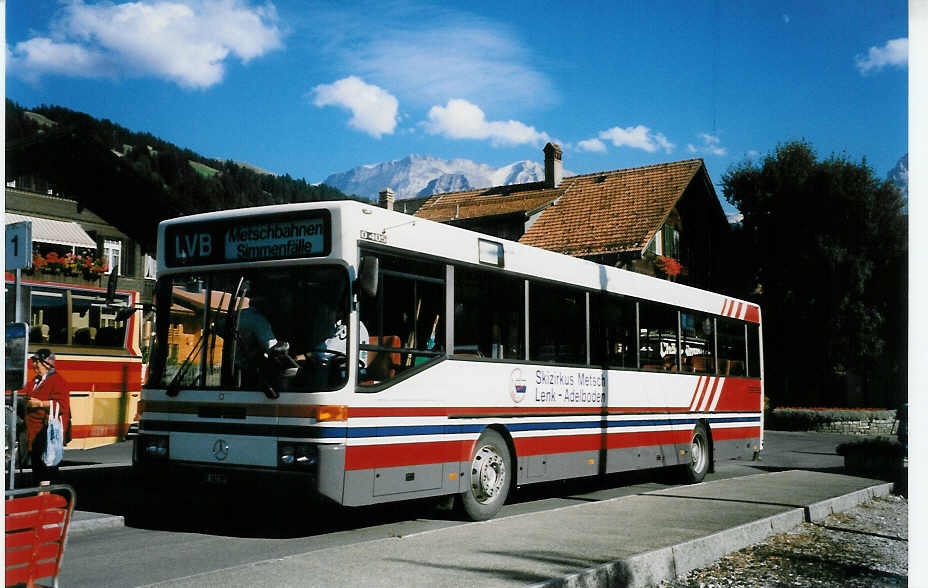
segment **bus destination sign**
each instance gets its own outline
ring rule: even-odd
[[[227,219],[209,223],[204,222],[168,226],[165,232],[165,243],[166,265],[174,267],[181,266],[245,262],[275,259],[287,259],[324,256],[330,252],[330,217],[328,211],[315,211],[307,215],[274,215],[257,218]]]
[[[325,229],[322,218],[315,218],[271,223],[234,225],[228,228],[225,235],[225,261],[252,261],[258,259],[304,257],[312,256],[323,249]]]

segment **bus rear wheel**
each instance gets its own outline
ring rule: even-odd
[[[690,457],[690,462],[684,468],[685,479],[692,483],[697,483],[702,481],[709,469],[711,456],[708,434],[704,423],[698,423],[694,430],[691,442]]]
[[[476,443],[467,477],[467,490],[460,495],[460,503],[466,516],[473,521],[480,521],[490,519],[498,513],[507,498],[512,478],[512,459],[506,442],[499,433],[491,429],[487,429],[481,435]]]

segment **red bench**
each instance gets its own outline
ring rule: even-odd
[[[57,586],[68,528],[73,510],[75,494],[72,486],[60,484],[6,491],[5,516],[6,545],[5,550],[6,586],[24,584],[30,588],[36,585],[36,580],[49,578]]]

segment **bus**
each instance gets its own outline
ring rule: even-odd
[[[56,354],[56,368],[70,385],[71,437],[67,449],[89,449],[123,440],[134,417],[141,393],[143,368],[141,345],[140,313],[132,312],[139,303],[139,291],[118,289],[109,296],[107,288],[99,286],[98,282],[65,275],[45,275],[38,273],[21,279],[19,298],[22,314],[29,326],[28,351],[30,355],[39,349],[47,348]],[[22,422],[22,410],[19,406],[17,466],[26,466],[28,459]],[[14,301],[15,277],[6,271],[6,316],[12,318],[15,314]],[[7,404],[8,417],[12,412],[12,405]]]
[[[144,484],[194,482],[202,488],[286,485],[348,507],[450,495],[466,517],[479,521],[493,517],[516,486],[639,469],[674,466],[684,478],[700,482],[716,461],[754,458],[763,445],[763,391],[760,307],[744,301],[353,201],[279,205],[209,213],[163,221],[159,226],[156,334],[133,455],[134,470]]]

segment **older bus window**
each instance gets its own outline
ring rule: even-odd
[[[115,306],[107,307],[102,293],[74,288],[63,288],[35,286],[31,290],[30,303],[30,343],[58,345],[74,345],[100,347],[121,347],[125,346],[126,330],[126,320],[117,320],[118,311],[128,306],[128,296],[117,294]]]
[[[524,280],[493,271],[456,267],[454,275],[455,316],[454,325],[454,351],[456,355],[504,359],[525,359],[524,334]]]

